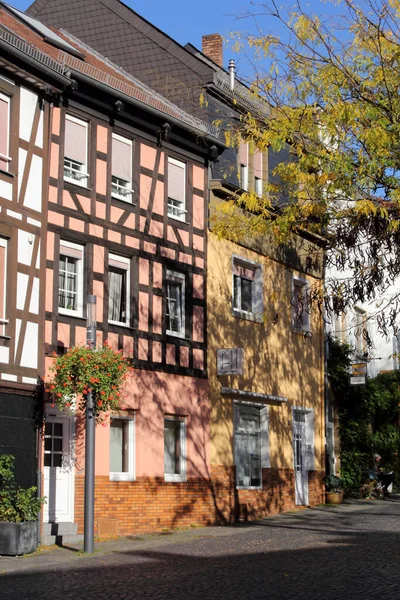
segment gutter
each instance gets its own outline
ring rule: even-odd
[[[157,109],[137,99],[95,79],[72,68],[68,69],[73,73],[73,76],[101,90],[115,96],[119,99],[124,102],[143,109],[158,117],[162,115],[169,121],[178,126],[182,129],[186,129],[197,136],[200,136],[219,146],[221,148],[225,148],[224,142],[219,138],[214,136],[199,128],[192,126],[165,112],[161,109]]]
[[[33,47],[22,41],[11,33],[0,27],[0,49],[18,58],[29,65],[41,71],[59,82],[65,87],[70,86],[72,82],[69,77],[45,65],[44,62],[33,57],[28,53],[29,49]],[[37,51],[38,56],[45,58],[57,65],[59,64],[55,60],[41,52]],[[23,47],[26,47],[26,51],[24,51]]]

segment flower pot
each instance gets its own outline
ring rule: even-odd
[[[343,491],[340,491],[336,492],[326,492],[325,495],[325,500],[326,504],[335,504],[337,505],[342,503],[343,501]]]
[[[33,552],[37,548],[38,542],[38,522],[28,521],[19,523],[5,522],[0,522],[0,555],[12,555],[14,556]]]

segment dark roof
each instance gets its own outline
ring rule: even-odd
[[[22,53],[27,59],[33,59],[39,68],[50,69],[56,74],[63,77],[66,81],[71,77],[83,76],[93,85],[101,84],[110,93],[118,97],[123,95],[125,101],[138,105],[146,111],[154,111],[161,116],[170,117],[179,123],[181,127],[190,131],[197,136],[201,135],[206,137],[217,138],[218,132],[215,127],[187,113],[159,94],[130,75],[124,72],[104,57],[76,38],[61,31],[44,31],[39,22],[34,18],[27,21],[24,14],[0,1],[0,42],[11,55],[17,52]]]
[[[200,106],[199,97],[204,85],[213,81],[214,70],[163,32],[118,0],[37,0],[28,8],[27,13],[54,27],[65,29],[163,95],[192,114],[205,118],[204,111]]]

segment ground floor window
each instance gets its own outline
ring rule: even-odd
[[[165,481],[185,481],[185,472],[186,468],[185,453],[185,440],[186,436],[185,429],[185,419],[173,416],[166,416],[164,420],[164,475]]]
[[[110,479],[118,481],[134,480],[134,419],[127,417],[116,417],[111,418],[110,427]]]
[[[269,466],[268,428],[267,413],[267,407],[260,405],[256,405],[237,403],[235,407],[234,440],[234,449],[236,469],[236,479],[237,487],[244,488],[262,488],[262,467]]]

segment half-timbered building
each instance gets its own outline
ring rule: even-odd
[[[95,531],[100,536],[122,534],[196,522],[212,521],[209,487],[209,396],[207,376],[206,301],[208,162],[217,157],[222,145],[215,128],[184,112],[71,35],[57,32],[64,45],[49,36],[41,23],[6,6],[2,11],[14,36],[29,32],[29,43],[38,49],[45,45],[47,58],[55,63],[70,84],[61,91],[49,110],[48,127],[43,135],[50,149],[45,156],[37,139],[38,117],[34,115],[30,143],[21,141],[21,150],[30,150],[28,157],[42,156],[45,169],[41,186],[46,203],[42,205],[44,231],[38,211],[35,227],[46,236],[41,247],[41,268],[37,260],[37,241],[30,242],[32,207],[24,211],[14,191],[15,204],[22,212],[21,220],[28,232],[27,248],[32,247],[30,262],[34,267],[17,264],[22,276],[39,278],[37,302],[41,317],[31,319],[38,329],[37,354],[43,372],[50,363],[52,353],[86,342],[86,300],[88,293],[97,296],[97,336],[132,358],[135,371],[125,390],[120,413],[113,415],[109,426],[96,429],[96,482]],[[44,407],[44,425],[39,463],[47,502],[44,509],[44,522],[77,523],[83,527],[84,440],[79,417],[60,412],[47,401]],[[26,300],[20,310],[28,323],[36,303]],[[10,375],[36,377],[40,370],[17,371],[10,367]],[[24,175],[20,189],[30,189]],[[8,183],[7,172],[0,176]]]
[[[31,47],[28,28],[17,25],[15,18],[4,6],[0,5],[0,396],[0,453],[15,455],[16,480],[22,485],[33,485],[37,483],[38,428],[42,402],[40,382],[44,374],[44,305],[41,300],[45,292],[45,265],[49,131],[52,98],[71,83],[60,65],[43,53],[43,46]]]

